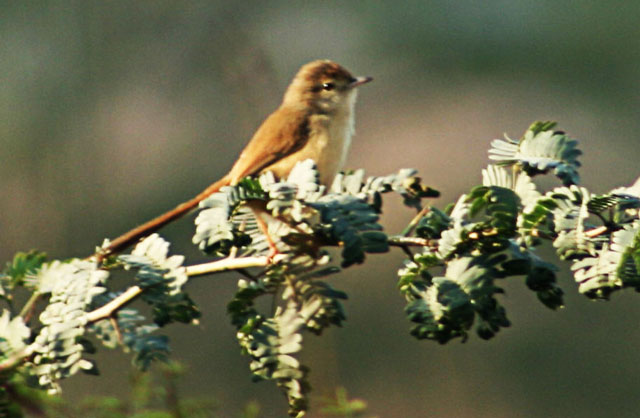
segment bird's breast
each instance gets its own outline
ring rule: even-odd
[[[337,172],[343,168],[346,160],[354,129],[353,117],[351,112],[342,112],[331,116],[321,115],[311,116],[310,125],[311,129],[309,142],[310,152],[309,157],[316,161],[321,178],[321,182],[328,185],[331,183]]]
[[[337,172],[342,169],[346,161],[348,151],[354,131],[354,114],[353,110],[355,99],[355,94],[352,100],[348,100],[345,106],[329,114],[319,113],[312,113],[307,116],[306,124],[308,137],[304,144],[301,148],[267,168],[272,171],[280,178],[285,178],[297,162],[307,159],[315,160],[320,176],[320,183],[330,186]]]

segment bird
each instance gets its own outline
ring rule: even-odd
[[[131,230],[111,241],[99,251],[99,259],[120,251],[194,209],[203,200],[225,186],[234,185],[244,178],[270,171],[278,178],[285,178],[298,162],[308,159],[315,161],[319,175],[320,183],[329,186],[337,173],[344,165],[354,131],[355,105],[358,87],[372,81],[372,77],[355,77],[342,66],[332,60],[315,60],[302,66],[294,77],[285,92],[280,106],[263,121],[228,173],[196,196],[171,210]]]

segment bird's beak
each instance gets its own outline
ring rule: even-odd
[[[369,82],[373,80],[373,78],[368,76],[364,77],[357,77],[348,85],[352,88],[356,87]]]

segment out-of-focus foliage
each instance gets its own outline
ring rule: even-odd
[[[169,362],[159,367],[160,377],[135,370],[131,375],[129,397],[125,399],[91,394],[85,397],[79,402],[65,401],[62,397],[46,395],[41,391],[31,388],[19,375],[4,384],[0,398],[0,402],[5,402],[3,411],[8,411],[7,417],[22,417],[21,406],[30,412],[30,416],[37,416],[47,418],[79,418],[84,417],[135,418],[170,418],[181,417],[208,418],[223,417],[218,412],[218,401],[209,397],[193,397],[182,394],[178,389],[178,384],[184,377],[186,371],[184,366],[175,362]],[[254,405],[254,409],[260,409]]]
[[[358,399],[350,399],[348,398],[346,389],[337,387],[335,399],[331,399],[329,398],[324,400],[325,406],[321,409],[321,413],[325,414],[328,416],[332,416],[355,417],[360,416],[367,410],[367,404],[364,400]]]

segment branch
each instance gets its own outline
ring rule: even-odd
[[[265,267],[271,264],[276,264],[286,259],[288,257],[284,254],[279,254],[274,257],[270,258],[266,256],[247,257],[235,258],[227,258],[220,260],[186,267],[186,273],[190,277],[233,270],[242,269],[252,267]]]
[[[252,267],[265,267],[271,264],[280,262],[286,258],[285,254],[280,254],[271,259],[266,256],[234,258],[227,258],[213,262],[190,266],[185,267],[187,275],[191,277],[213,273],[247,268]],[[87,321],[90,323],[110,317],[118,310],[140,295],[145,290],[137,286],[133,286],[106,304],[87,314]]]
[[[609,228],[606,226],[601,226],[596,228],[595,228],[585,231],[584,235],[590,238],[594,238],[608,231]]]
[[[436,241],[423,238],[416,237],[394,236],[388,236],[388,242],[389,246],[404,247],[416,246],[423,247],[429,247],[434,245]]]
[[[138,286],[133,286],[106,304],[88,313],[87,318],[88,323],[95,322],[112,316],[114,312],[121,308],[125,305],[130,302],[142,293],[143,289]]]

